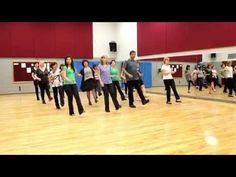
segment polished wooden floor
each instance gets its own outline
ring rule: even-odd
[[[149,105],[142,106],[139,101],[136,101],[137,109],[132,109],[128,107],[128,102],[122,102],[122,109],[116,112],[111,104],[111,113],[105,113],[103,105],[103,97],[100,98],[99,103],[89,107],[85,96],[82,92],[81,96],[86,112],[83,116],[69,117],[67,111],[67,104],[62,110],[55,110],[53,101],[44,105],[35,100],[35,95],[31,94],[22,94],[0,95],[0,154],[236,154],[236,113],[235,104],[223,103],[184,98],[182,104],[173,103],[172,105],[165,105],[165,96],[152,94],[148,95],[151,101]]]
[[[180,95],[190,97],[202,99],[206,99],[218,101],[222,101],[236,103],[236,97],[234,94],[234,97],[228,97],[228,95],[227,93],[223,93],[223,88],[216,87],[216,92],[211,91],[213,92],[210,95],[209,93],[209,89],[208,87],[207,89],[203,87],[201,92],[193,86],[191,86],[191,90],[189,94],[188,91],[188,87],[186,86],[176,86],[177,88],[177,90]],[[166,94],[165,88],[163,87],[151,87],[153,88],[148,88],[147,91],[153,93],[159,93]],[[234,92],[232,93],[235,94]]]

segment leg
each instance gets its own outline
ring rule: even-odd
[[[108,85],[106,84],[105,83],[103,88],[102,86],[104,98],[105,107],[105,111],[107,112],[110,112],[109,107],[109,96]]]
[[[92,105],[90,97],[90,91],[85,92],[87,93],[87,98],[89,102],[89,105]]]
[[[55,104],[58,109],[60,109],[58,98],[58,87],[54,87],[52,88],[53,90],[54,98]]]
[[[45,87],[46,93],[50,102],[52,99],[52,98],[50,94],[50,85],[47,83],[46,85],[45,83]]]
[[[201,78],[199,78],[199,90],[202,91],[203,81],[203,79]]]
[[[97,102],[97,96],[94,88],[93,90],[92,88],[91,92],[95,101],[96,104]]]
[[[60,101],[61,106],[64,106],[64,93],[63,86],[59,86],[58,89],[59,89]]]
[[[73,105],[73,98],[72,89],[72,85],[64,85],[64,89],[67,95],[68,99],[69,114],[72,115],[74,114]]]
[[[133,105],[134,100],[133,95],[133,93],[134,81],[127,81],[128,91],[129,104],[130,106]]]
[[[174,93],[176,100],[179,100],[180,98],[178,92],[177,92],[175,83],[174,79],[171,79],[170,81],[170,85]]]
[[[117,88],[116,81],[112,81],[113,88],[114,92],[115,98],[117,98],[117,89],[116,86]]]
[[[165,87],[166,91],[167,101],[168,104],[171,100],[169,99],[171,98],[170,95],[170,90],[171,92],[170,87],[170,80],[164,80]]]
[[[118,91],[120,95],[122,100],[126,100],[125,97],[125,96],[121,89],[119,81],[115,81],[115,84]]]
[[[190,92],[190,87],[191,81],[189,79],[188,84],[188,92]]]
[[[84,109],[81,103],[80,97],[78,91],[77,85],[75,84],[73,84],[72,87],[72,93],[74,96],[76,101],[79,114],[82,114],[84,111]]]
[[[43,103],[45,103],[44,94],[44,89],[45,91],[44,86],[44,85],[40,83],[39,85],[40,89],[41,97]]]
[[[227,86],[229,90],[229,96],[233,95],[232,94],[232,88],[233,90],[232,85],[232,79],[231,78],[227,78]]]
[[[36,96],[37,100],[40,100],[39,97],[38,85],[38,81],[34,81],[34,84]]]
[[[120,106],[118,102],[116,97],[115,96],[114,88],[113,84],[108,84],[108,90],[112,99],[114,105],[117,110],[118,110]]]
[[[128,88],[128,84],[126,83],[124,83],[125,87],[125,94],[127,95]]]
[[[138,94],[143,104],[146,100],[141,89],[141,87],[138,80],[137,80],[133,82],[135,83],[134,84]]]

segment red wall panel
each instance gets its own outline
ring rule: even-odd
[[[11,43],[12,57],[21,57],[34,56],[34,40],[33,27],[32,23],[28,23],[16,22],[10,24],[11,39]]]
[[[84,23],[76,22],[67,22],[63,23],[55,22],[0,22],[0,57],[49,57],[47,58],[63,57],[68,54],[75,57],[93,58],[92,31],[92,22],[82,22]]]
[[[40,57],[45,57],[50,56],[54,57],[58,57],[60,56],[56,53],[55,46],[55,31],[54,24],[52,23],[48,23],[38,22],[40,23],[36,23],[33,25],[34,39],[35,40],[34,42],[35,56]]]
[[[0,51],[1,55],[6,56],[10,55],[11,56],[12,56],[11,39],[10,24],[8,23],[2,23],[0,28]]]
[[[84,22],[85,23],[80,23],[80,27],[78,24],[77,22],[75,25],[75,34],[74,38],[75,44],[75,51],[77,55],[76,55],[77,57],[86,58],[92,58],[93,56],[93,32],[92,25]],[[83,27],[82,29],[81,27],[82,25]],[[91,55],[88,55],[89,54]]]
[[[159,22],[153,23],[145,22],[147,23],[139,22],[137,26],[138,48],[138,54],[139,56],[164,53],[185,51],[203,49],[214,48],[232,46],[236,46],[236,22]],[[160,44],[160,39],[162,39]]]

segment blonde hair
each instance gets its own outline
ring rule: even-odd
[[[103,62],[102,59],[104,58],[108,58],[108,56],[106,55],[102,55],[100,59],[101,66],[102,64],[103,66]],[[104,64],[108,64],[108,59],[107,62]]]
[[[164,57],[163,61],[164,65],[166,61],[171,59],[168,57]]]

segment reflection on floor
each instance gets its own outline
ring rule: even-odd
[[[217,101],[225,102],[236,103],[236,96],[232,97],[228,97],[228,95],[227,93],[223,93],[223,88],[216,87],[216,92],[211,92],[213,93],[209,94],[209,88],[207,88],[207,89],[203,87],[202,91],[200,91],[194,87],[192,85],[191,90],[191,91],[192,92],[188,93],[188,89],[187,86],[176,86],[177,90],[180,96],[186,97],[193,98]],[[146,90],[150,93],[166,94],[165,89],[164,87],[151,87],[153,88],[149,88]],[[233,95],[235,94],[233,91]]]

